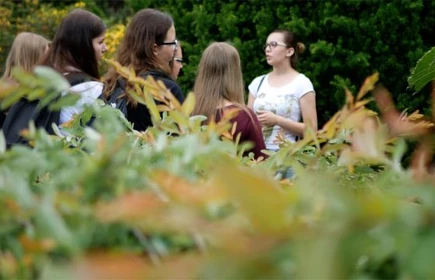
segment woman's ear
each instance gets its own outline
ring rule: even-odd
[[[290,57],[295,53],[295,49],[291,47],[292,48],[288,48],[287,52],[286,57]]]
[[[159,52],[159,46],[156,44],[154,44],[153,47],[153,52],[155,56],[158,56]]]

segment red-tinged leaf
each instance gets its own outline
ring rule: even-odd
[[[205,257],[197,254],[187,254],[172,256],[164,259],[160,265],[156,266],[147,258],[131,254],[124,253],[96,252],[88,255],[75,262],[71,269],[71,273],[74,279],[139,279],[194,279],[197,275],[199,268],[206,264],[204,262]]]
[[[368,92],[374,89],[375,85],[378,82],[379,78],[379,73],[376,73],[366,78],[364,82],[362,87],[361,87],[356,99],[357,99],[357,101],[361,100]]]
[[[26,253],[46,253],[53,250],[56,246],[56,242],[55,241],[51,239],[47,239],[35,240],[31,239],[27,236],[26,235],[22,235],[19,239],[19,241],[23,248]]]
[[[375,99],[382,114],[382,118],[385,122],[389,126],[391,135],[396,136],[404,136],[417,137],[428,133],[430,129],[433,124],[426,122],[422,121],[418,122],[412,122],[402,117],[401,113],[396,109],[393,101],[391,95],[384,87],[379,86],[375,88],[374,93]]]
[[[96,210],[96,215],[100,221],[107,223],[122,222],[133,226],[146,232],[167,233],[190,233],[204,230],[210,227],[210,223],[202,216],[200,211],[192,206],[177,203],[174,201],[169,201],[163,196],[159,196],[154,193],[131,193],[119,197],[115,200],[111,202],[99,205]]]
[[[432,137],[424,137],[422,141],[419,145],[415,150],[412,157],[411,164],[411,168],[413,175],[414,179],[418,181],[423,181],[427,176],[429,174],[429,170],[433,155],[434,155],[434,146]]]
[[[347,108],[351,110],[353,109],[354,103],[354,97],[352,93],[350,92],[348,88],[345,88],[346,104]]]
[[[132,254],[114,253],[104,253],[92,253],[76,261],[71,268],[71,274],[73,275],[73,279],[119,279],[148,279],[147,275],[154,269],[152,263],[146,258]]]
[[[432,81],[431,84],[431,98],[432,104],[431,102],[432,108],[431,108],[432,110],[432,119],[435,123],[435,81]]]
[[[218,188],[210,183],[201,183],[201,184],[189,182],[179,177],[164,171],[155,171],[151,179],[158,185],[169,198],[173,200],[181,203],[185,203],[193,205],[204,205],[211,202],[224,201],[228,198],[228,194],[222,188]]]
[[[97,208],[96,214],[99,219],[104,222],[129,221],[133,221],[142,219],[147,216],[156,215],[162,212],[163,210],[168,208],[168,203],[164,201],[155,194],[150,192],[144,193],[131,193],[120,196],[115,200],[111,202],[99,205]]]
[[[373,118],[365,118],[360,124],[360,126],[355,129],[351,138],[351,147],[353,152],[359,157],[366,160],[375,161],[375,163],[384,163],[387,159],[385,155],[385,144],[387,141],[387,133],[385,129],[381,126],[379,126]]]

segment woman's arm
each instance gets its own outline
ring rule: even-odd
[[[307,92],[299,101],[303,122],[298,122],[276,115],[269,111],[258,111],[257,114],[259,120],[262,125],[270,126],[277,125],[293,134],[298,136],[302,136],[307,126],[310,126],[314,132],[317,132],[317,117],[315,96],[314,92]]]
[[[247,107],[252,110],[253,110],[253,106],[255,99],[255,98],[251,92],[249,92],[248,99]]]

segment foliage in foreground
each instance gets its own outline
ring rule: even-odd
[[[346,90],[346,105],[316,134],[307,131],[305,138],[295,144],[282,142],[282,149],[265,160],[256,161],[241,157],[246,145],[232,143],[228,118],[201,128],[202,117],[189,117],[195,102],[191,93],[182,106],[160,84],[149,78],[146,82],[129,71],[112,62],[123,76],[135,84],[135,97],[150,108],[155,126],[143,133],[135,131],[117,110],[101,103],[88,108],[63,128],[59,135],[52,136],[31,127],[23,133],[30,139],[30,147],[18,146],[6,151],[4,140],[0,141],[0,274],[1,278],[90,278],[197,278],[230,279],[335,278],[429,278],[435,276],[432,253],[435,242],[435,192],[433,180],[427,168],[433,141],[431,132],[432,122],[422,120],[417,113],[401,119],[386,89],[374,88],[378,75],[369,76],[356,96]],[[16,75],[22,86],[12,88],[0,84],[0,95],[4,99],[18,92],[25,96],[43,90],[51,92],[43,100],[60,90],[47,85],[64,84],[63,78],[45,70],[36,71],[36,76]],[[403,137],[417,136],[421,141],[410,170],[403,169],[400,160],[406,149]],[[296,173],[296,179],[281,181],[275,177],[276,171],[291,165]],[[382,113],[382,119],[364,106],[372,100],[365,95],[372,90]],[[93,114],[97,117],[92,127],[81,127]],[[162,101],[163,105],[156,105],[153,99]]]

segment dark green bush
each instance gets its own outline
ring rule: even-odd
[[[257,76],[270,70],[265,61],[262,47],[267,36],[275,28],[282,27],[290,29],[297,33],[301,41],[306,45],[307,49],[300,59],[299,69],[311,79],[317,92],[317,104],[320,126],[342,106],[344,98],[343,85],[348,86],[353,92],[366,76],[376,71],[380,72],[380,81],[393,93],[399,109],[420,110],[427,114],[430,110],[428,105],[429,93],[428,87],[417,95],[407,87],[406,79],[417,61],[435,42],[432,29],[435,22],[435,2],[420,0],[410,2],[406,1],[343,0],[333,1],[267,1],[259,0],[245,1],[231,0],[225,1],[205,0],[201,1],[155,0],[84,0],[86,8],[105,18],[109,25],[117,21],[125,23],[134,12],[143,8],[156,8],[170,13],[175,20],[178,38],[182,41],[187,63],[179,80],[184,91],[189,92],[193,86],[196,69],[203,51],[211,41],[232,41],[241,54],[246,87]],[[9,47],[15,34],[25,27],[31,31],[39,32],[50,38],[54,32],[57,20],[50,20],[48,27],[44,20],[39,19],[40,24],[30,26],[25,24],[31,17],[39,16],[32,9],[38,1],[27,1],[25,5],[18,6],[15,2],[0,0],[2,4],[1,15],[10,23],[9,27],[0,20],[0,24],[3,28],[0,45],[0,60],[3,64]],[[62,1],[42,0],[36,5],[50,7],[55,1],[55,7],[65,10],[77,1]],[[48,17],[51,10],[47,8],[40,14]],[[8,10],[13,11],[10,16],[2,15]]]
[[[317,105],[320,124],[324,123],[344,102],[343,85],[347,85],[352,91],[370,74],[376,71],[380,72],[380,81],[394,94],[399,109],[407,108],[411,111],[418,109],[427,113],[429,92],[426,90],[419,94],[412,95],[412,91],[407,89],[406,79],[415,63],[434,43],[432,31],[435,2],[431,1],[369,1],[365,0],[315,1],[262,1],[258,0],[246,1],[231,0],[227,1],[124,0],[135,11],[147,7],[161,9],[173,15],[176,25],[178,38],[182,41],[187,62],[179,81],[185,91],[192,88],[196,69],[202,52],[211,41],[232,41],[239,51],[241,56],[246,86],[253,78],[270,70],[265,61],[262,47],[269,33],[280,26],[295,31],[307,48],[300,60],[299,69],[311,79],[317,92]]]

